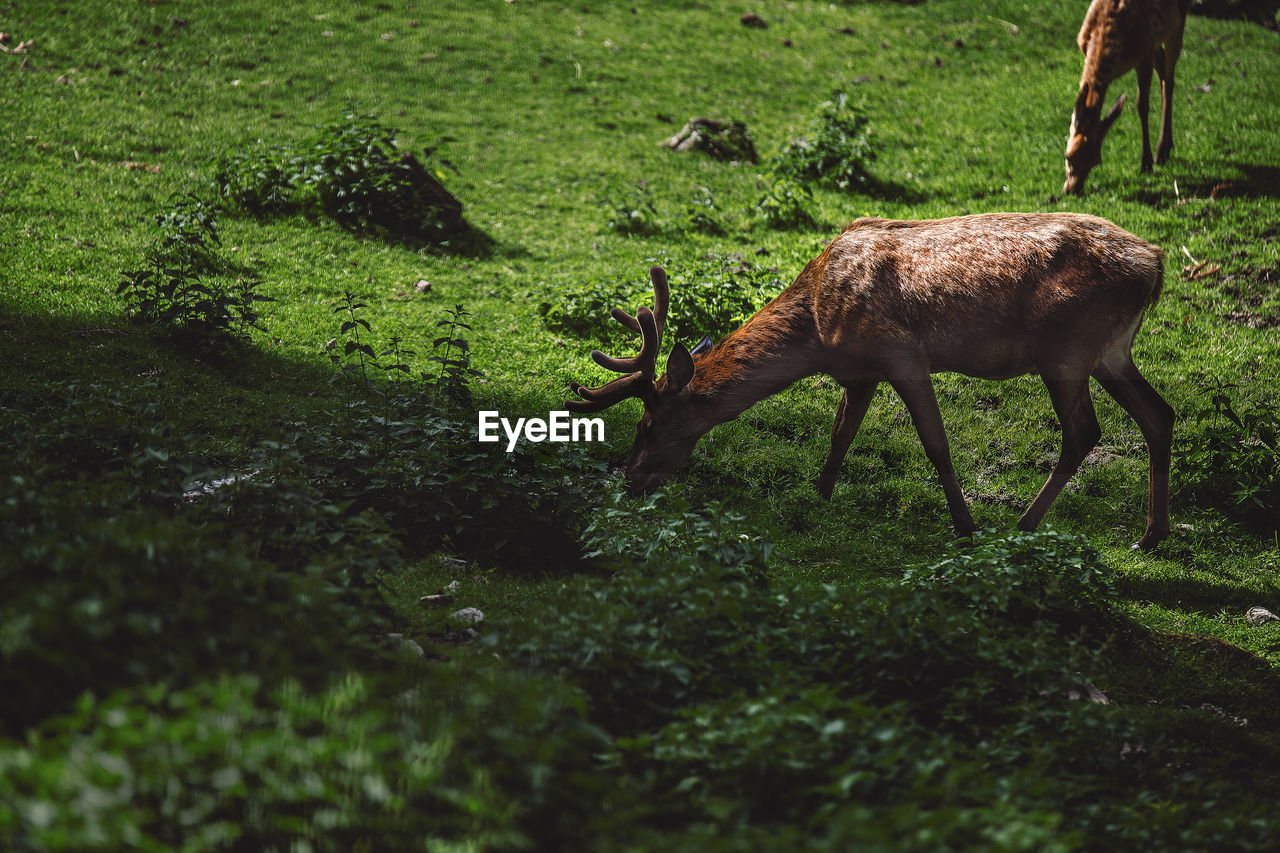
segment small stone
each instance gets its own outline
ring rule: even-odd
[[[1260,626],[1272,622],[1280,621],[1280,617],[1263,607],[1257,606],[1250,609],[1246,615],[1246,621],[1253,626]]]
[[[740,23],[744,26],[752,28],[765,29],[769,25],[759,15],[754,12],[749,11],[742,14],[740,18]]]
[[[391,647],[395,647],[406,653],[419,658],[425,658],[425,652],[417,642],[398,633],[389,633],[385,635],[385,639]]]
[[[458,570],[465,569],[467,565],[467,561],[453,557],[441,557],[440,561],[443,567],[450,569]]]
[[[419,603],[424,606],[437,606],[452,603],[454,599],[453,594],[433,594],[429,595],[420,596]]]
[[[432,289],[432,285],[425,279],[420,279],[415,284],[415,290],[419,293],[427,293]]]
[[[445,591],[451,592],[455,592],[460,589],[461,585],[459,581],[453,580],[445,587]]]
[[[484,614],[478,609],[473,607],[469,607],[458,610],[452,613],[450,618],[458,622],[465,622],[475,624],[481,624],[484,620]]]

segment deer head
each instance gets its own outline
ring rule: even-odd
[[[575,382],[570,383],[571,390],[582,399],[565,401],[568,409],[581,413],[598,412],[631,397],[639,397],[645,406],[626,468],[627,487],[634,495],[649,492],[660,486],[687,460],[697,441],[713,424],[700,417],[699,408],[689,387],[695,371],[693,355],[678,341],[667,359],[666,374],[656,377],[656,364],[669,303],[669,288],[665,271],[658,265],[649,269],[655,297],[654,308],[640,307],[634,317],[617,306],[610,313],[618,322],[642,336],[641,352],[629,358],[614,358],[594,349],[591,358],[602,367],[625,375],[597,388],[588,388]],[[710,343],[705,341],[694,350],[700,352]]]
[[[1066,155],[1066,179],[1063,189],[1064,194],[1078,195],[1083,193],[1085,181],[1090,171],[1101,162],[1101,151],[1103,140],[1122,111],[1128,95],[1122,93],[1105,116],[1101,116],[1102,92],[1095,87],[1087,84],[1082,88],[1076,101]]]

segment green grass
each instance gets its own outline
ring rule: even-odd
[[[397,335],[415,352],[414,371],[435,375],[430,343],[447,309],[459,303],[471,311],[475,407],[534,417],[562,406],[571,379],[593,384],[608,377],[587,356],[600,342],[545,328],[538,307],[579,286],[627,280],[643,295],[649,262],[694,266],[709,252],[740,255],[790,281],[845,223],[861,215],[922,219],[988,211],[1081,211],[1102,216],[1165,249],[1167,286],[1135,344],[1136,363],[1181,415],[1179,437],[1201,435],[1205,379],[1233,383],[1236,402],[1273,401],[1280,370],[1280,172],[1273,149],[1280,130],[1280,35],[1249,23],[1190,18],[1178,73],[1173,161],[1148,175],[1138,174],[1140,131],[1131,109],[1115,125],[1083,198],[1062,198],[1063,148],[1082,62],[1073,41],[1085,4],[938,2],[924,5],[796,3],[761,6],[768,29],[744,28],[734,3],[475,2],[327,4],[48,2],[0,2],[0,29],[35,44],[27,54],[0,54],[0,404],[31,400],[56,384],[79,379],[156,400],[201,455],[230,464],[301,413],[325,411],[336,398],[323,348],[340,330],[334,310],[347,290],[361,297],[378,347]],[[131,324],[115,287],[157,237],[153,218],[189,193],[208,198],[217,161],[254,141],[296,145],[352,107],[398,129],[400,150],[437,155],[457,167],[442,174],[468,222],[492,242],[488,250],[417,247],[345,230],[326,218],[219,216],[223,252],[261,277],[266,331],[228,362],[194,356]],[[668,491],[674,500],[726,502],[776,541],[769,571],[779,579],[874,592],[950,552],[952,535],[943,497],[902,404],[886,387],[876,397],[829,504],[814,493],[840,388],[815,376],[707,434]],[[1277,631],[1245,625],[1243,613],[1256,604],[1280,611],[1280,554],[1274,524],[1249,524],[1186,488],[1175,458],[1172,537],[1150,556],[1127,550],[1145,523],[1146,457],[1137,426],[1101,392],[1094,394],[1107,456],[1079,472],[1048,515],[1055,529],[1084,535],[1117,571],[1123,611],[1153,629],[1218,637],[1278,665]],[[764,167],[673,153],[658,144],[694,115],[746,121],[764,159],[800,134],[833,91],[845,91],[869,116],[874,194],[814,187],[812,229],[768,230],[752,213]],[[996,383],[943,375],[935,379],[957,471],[979,526],[1008,531],[1043,481],[1061,440],[1046,392],[1034,376]],[[437,636],[441,617],[419,611],[415,599],[459,579],[459,603],[483,609],[490,625],[538,615],[577,567],[559,562],[517,572],[484,557],[459,570],[441,568],[434,552],[407,553],[407,565],[389,581],[396,618],[412,636]],[[607,199],[642,183],[660,215],[658,233],[631,237],[609,229]],[[633,400],[604,413],[608,445],[588,451],[603,460],[626,454],[641,407]],[[714,199],[724,236],[687,232],[679,223],[700,187]],[[1189,281],[1189,256],[1221,267],[1219,273]],[[1132,74],[1114,85],[1110,96],[1137,88]]]

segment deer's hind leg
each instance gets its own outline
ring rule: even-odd
[[[830,499],[834,485],[847,452],[861,425],[879,383],[871,382],[846,386],[839,405],[833,427],[829,454],[816,485],[818,493],[825,499]]]

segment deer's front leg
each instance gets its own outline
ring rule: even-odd
[[[845,456],[861,425],[875,392],[878,382],[846,386],[836,416],[832,432],[831,445],[828,457],[817,482],[817,491],[825,499],[830,499],[837,478]]]
[[[891,384],[907,406],[927,455],[936,470],[941,482],[957,535],[963,537],[972,535],[975,527],[953,468],[947,439],[931,380],[926,372],[921,377],[892,380]]]

